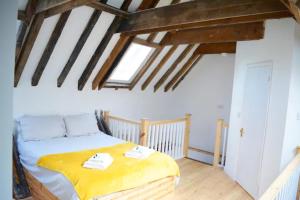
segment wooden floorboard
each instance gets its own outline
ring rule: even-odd
[[[232,180],[225,174],[223,170],[192,160],[186,159],[182,159],[176,162],[179,164],[181,175],[180,181],[174,192],[161,200],[186,200],[184,199],[193,200],[253,200],[237,183]]]
[[[253,200],[237,183],[232,180],[225,174],[223,170],[207,165],[203,163],[188,159],[182,159],[177,161],[180,168],[181,175],[179,184],[176,188],[174,192],[161,199],[164,200]],[[31,198],[27,199],[31,200]]]

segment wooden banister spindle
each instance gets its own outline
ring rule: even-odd
[[[191,118],[191,114],[186,114],[185,117],[185,128],[184,143],[184,156],[187,157],[188,157],[188,150],[189,146],[190,134]]]
[[[140,145],[145,146],[147,146],[148,128],[149,129],[150,122],[148,120],[144,119],[142,119],[141,122],[141,130],[140,141]]]
[[[287,198],[292,196],[289,195],[294,195],[296,196],[298,192],[299,191],[295,190],[295,185],[293,184],[298,184],[299,187],[299,179],[298,182],[289,182],[296,176],[298,179],[299,175],[300,161],[300,157],[299,146],[296,150],[296,155],[295,157],[285,168],[273,182],[269,187],[259,199],[260,200],[272,200],[279,199],[281,200],[290,199],[292,198]],[[300,199],[299,198],[299,197],[295,198],[292,199]]]
[[[215,140],[214,158],[213,162],[213,166],[217,167],[219,165],[220,159],[221,142],[222,140],[222,131],[224,123],[224,120],[222,119],[218,119],[217,122],[217,126]]]
[[[103,116],[103,118],[106,124],[109,125],[109,120],[110,112],[108,111],[104,111]]]

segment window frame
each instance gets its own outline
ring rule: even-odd
[[[130,45],[134,43],[137,44],[153,48],[149,53],[145,59],[135,72],[131,77],[129,81],[122,81],[112,80],[108,79],[105,83],[104,88],[120,89],[130,89],[134,79],[139,75],[141,70],[144,68],[145,64],[151,56],[155,50],[161,48],[162,46],[156,43],[152,42],[139,38],[136,37],[131,43]],[[129,49],[130,48],[128,48],[120,60],[121,61],[124,57]],[[111,73],[110,77],[112,75]]]

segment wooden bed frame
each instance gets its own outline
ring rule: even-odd
[[[109,195],[106,195],[102,197],[96,197],[92,200],[112,200],[110,199],[117,200],[131,199],[144,200],[153,199],[153,200],[162,198],[164,196],[174,191],[175,187],[175,177],[168,177],[147,184],[136,188],[123,191],[114,193]],[[31,192],[32,198],[35,200],[60,200],[56,196],[51,193],[46,187],[35,178],[26,170],[24,170],[25,175]]]
[[[139,199],[137,200],[159,199],[174,191],[176,183],[176,177],[167,177],[135,188],[114,193],[103,196],[95,197],[94,196],[93,200],[114,200]],[[184,131],[184,156],[187,156],[188,143],[189,139],[190,125],[190,120],[191,115],[187,114],[185,118],[173,120],[168,120],[158,121],[152,122],[144,120],[141,121],[140,145],[146,146],[147,141],[148,127],[151,123],[154,124],[167,124],[179,122],[186,122],[186,127]],[[25,169],[23,169],[26,180],[31,193],[32,198],[35,200],[59,200],[55,195],[51,193],[48,189]],[[120,118],[109,115],[109,112],[105,112],[103,117],[107,125],[110,118],[115,118],[121,121],[125,121],[129,123],[137,123],[130,120]]]

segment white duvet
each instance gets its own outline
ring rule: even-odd
[[[87,135],[89,136],[69,137],[57,138],[38,141],[30,141],[24,142],[20,136],[18,139],[18,147],[20,155],[20,159],[23,166],[39,181],[46,186],[49,191],[62,200],[79,200],[78,196],[71,183],[67,180],[65,176],[59,173],[48,170],[37,166],[36,164],[39,158],[45,155],[60,153],[71,152],[79,151],[89,149],[94,149],[107,146],[111,146],[117,144],[124,143],[124,141],[104,134],[100,132],[99,134]]]

